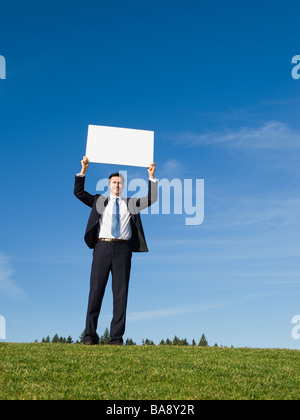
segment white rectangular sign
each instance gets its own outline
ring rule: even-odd
[[[154,131],[132,129],[111,127],[103,126],[89,125],[86,151],[86,155],[90,162],[136,166],[147,167],[154,161]]]

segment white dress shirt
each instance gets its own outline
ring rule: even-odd
[[[99,238],[113,238],[111,233],[112,215],[114,203],[114,200],[119,199],[120,228],[120,235],[116,239],[130,240],[132,233],[130,222],[130,218],[131,216],[126,203],[122,197],[117,197],[111,194],[109,197],[108,203],[103,212],[100,222]]]

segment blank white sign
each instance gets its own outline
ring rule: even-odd
[[[87,142],[86,155],[90,162],[136,166],[147,167],[153,162],[154,152],[154,131],[111,127],[103,126],[89,125]]]

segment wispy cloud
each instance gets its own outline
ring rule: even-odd
[[[270,227],[278,229],[283,228],[299,228],[299,223],[300,199],[296,197],[280,196],[274,194],[266,195],[261,195],[245,197],[237,197],[223,198],[223,202],[219,203],[219,207],[210,216],[208,227],[213,228],[222,226],[227,227],[239,227],[255,225],[260,228],[265,227]]]
[[[223,302],[221,303],[205,304],[201,305],[185,307],[180,307],[182,308],[177,307],[162,309],[156,309],[144,311],[136,312],[131,312],[127,314],[127,320],[132,322],[137,321],[141,321],[159,319],[176,316],[200,312],[215,309],[219,307],[226,306],[226,303]],[[109,320],[111,317],[111,315],[102,315],[102,320]]]
[[[263,297],[267,294],[263,293],[258,293],[256,294],[251,294],[242,297],[238,299],[219,302],[209,304],[195,305],[191,305],[187,307],[178,307],[162,309],[137,312],[132,312],[127,315],[128,320],[133,321],[137,321],[157,319],[176,316],[202,312],[216,309],[233,305],[238,304],[242,302]]]
[[[166,175],[172,174],[172,175],[176,174],[182,169],[182,165],[177,159],[171,158],[164,163],[162,168],[161,169],[162,172]]]
[[[277,150],[286,149],[300,149],[300,131],[291,128],[288,124],[278,121],[271,120],[258,127],[247,127],[247,126],[235,129],[227,129],[222,131],[208,130],[201,134],[191,133],[183,133],[178,137],[179,141],[184,142],[189,145],[218,145],[222,144],[231,147],[252,149],[256,150],[261,149]]]
[[[265,293],[250,293],[235,299],[223,300],[220,302],[216,302],[205,304],[197,304],[181,307],[171,307],[163,309],[156,309],[137,312],[129,312],[127,315],[127,320],[131,322],[136,322],[150,320],[161,319],[171,317],[187,315],[195,313],[199,313],[216,309],[230,306],[264,297],[270,294]],[[102,320],[111,320],[111,315],[105,314],[101,316]]]
[[[13,276],[14,275],[14,271],[11,265],[10,260],[8,256],[1,252],[0,253],[0,293],[7,295],[14,298],[21,299],[25,299],[25,293],[16,283]]]
[[[217,304],[212,304],[210,305],[204,305],[196,307],[182,308],[171,308],[136,312],[129,313],[127,316],[128,320],[133,321],[150,320],[155,319],[159,319],[169,317],[200,312],[212,309],[221,306]]]

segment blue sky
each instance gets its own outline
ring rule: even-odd
[[[299,2],[249,1],[85,1],[58,1],[51,2],[11,1],[1,5],[0,54],[6,58],[6,80],[0,80],[1,197],[0,288],[0,314],[6,318],[8,341],[27,342],[57,333],[77,339],[83,330],[88,296],[91,253],[82,239],[90,210],[73,196],[74,174],[80,170],[80,161],[85,151],[88,124],[155,130],[155,159],[158,179],[205,179],[205,219],[200,226],[185,226],[185,215],[143,214],[143,223],[150,252],[146,254],[134,254],[125,338],[130,337],[139,344],[147,336],[157,344],[162,338],[180,337],[198,341],[204,332],[210,345],[300,348],[300,341],[292,338],[292,317],[300,313],[299,295],[300,213],[299,183],[300,119],[300,81],[292,78],[292,57],[300,53],[298,31]],[[85,189],[95,194],[97,182],[119,168],[109,165],[90,164]],[[112,312],[111,282],[109,282],[99,321],[99,335],[109,326]],[[129,179],[148,176],[145,168],[119,167],[128,171]]]

